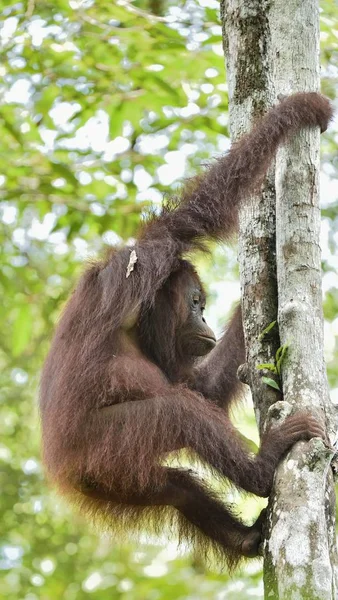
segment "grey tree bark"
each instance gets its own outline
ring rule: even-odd
[[[247,349],[247,364],[240,375],[251,387],[257,419],[261,431],[277,418],[283,418],[295,408],[307,409],[326,420],[331,433],[336,427],[328,392],[323,353],[323,318],[321,304],[321,266],[319,240],[320,214],[318,203],[319,131],[305,131],[278,153],[276,161],[276,176],[271,172],[261,195],[257,197],[241,212],[239,250],[244,327]],[[223,0],[221,5],[230,105],[231,134],[234,139],[249,128],[253,118],[265,111],[279,96],[302,90],[317,90],[319,86],[319,8],[316,0]],[[337,595],[337,558],[335,528],[335,499],[331,466],[332,453],[319,439],[306,443],[297,443],[276,471],[274,490],[270,499],[264,547],[264,571],[265,599],[335,599]],[[261,378],[272,374],[257,369],[258,365],[274,362],[276,351],[281,344],[289,344],[282,366],[283,398]],[[263,332],[277,318],[279,327],[274,327],[267,333]],[[277,225],[275,217],[275,201],[277,201]]]
[[[275,197],[274,170],[272,169],[266,181],[261,195],[255,197],[243,207],[240,217],[239,258],[241,277],[241,292],[247,355],[246,371],[240,373],[241,379],[251,386],[258,426],[264,423],[269,406],[282,398],[277,390],[264,384],[261,374],[256,368],[256,364],[271,363],[280,344],[277,328],[273,328],[265,335],[261,334],[271,323],[277,320],[277,282],[275,253],[276,249],[275,226]],[[231,136],[234,140],[250,128],[253,120],[261,116],[273,102],[275,95],[269,59],[271,52],[268,19],[268,10],[269,2],[260,0],[225,0],[221,2],[224,47],[227,63],[227,79],[229,91],[230,125]]]

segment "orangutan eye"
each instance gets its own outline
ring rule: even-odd
[[[193,302],[194,306],[195,306],[199,305],[200,301],[200,297],[198,295],[194,295],[196,296],[193,296]]]

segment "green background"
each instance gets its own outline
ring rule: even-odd
[[[228,574],[206,569],[184,547],[178,552],[175,542],[168,543],[165,530],[162,540],[120,541],[100,536],[46,487],[40,461],[37,401],[39,374],[58,315],[87,259],[97,256],[103,246],[132,238],[149,203],[159,205],[164,193],[175,189],[184,176],[192,174],[200,164],[228,148],[228,103],[217,1],[213,0],[192,0],[185,2],[107,1],[30,0],[26,2],[1,2],[0,44],[3,50],[0,65],[0,294],[1,335],[0,358],[0,597],[10,600],[99,599],[245,599],[262,597],[261,562],[251,561],[230,580]],[[327,361],[332,397],[338,401],[338,303],[337,280],[338,208],[336,184],[337,140],[335,124],[323,138],[323,181],[322,185],[324,301]],[[219,331],[231,303],[238,295],[236,249],[218,248],[211,258],[197,258],[210,294],[209,319]],[[336,92],[338,59],[338,9],[335,1],[321,2],[322,58],[322,90],[333,98]],[[257,440],[251,407],[242,406],[236,415],[242,431]],[[247,520],[253,520],[262,505],[255,499],[241,498],[233,492],[230,499],[239,502]]]

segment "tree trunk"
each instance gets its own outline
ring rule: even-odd
[[[279,152],[276,162],[277,244],[278,300],[279,307],[278,318],[281,343],[289,345],[286,361],[282,368],[284,399],[291,404],[308,409],[323,419],[326,414],[329,430],[335,429],[328,389],[323,352],[323,325],[321,277],[319,186],[319,131],[304,131]],[[292,598],[296,592],[298,598],[335,599],[337,592],[337,562],[335,520],[335,496],[330,461],[333,454],[318,440],[313,440],[308,444],[298,443],[277,470],[274,493],[272,497],[265,567],[266,598]],[[319,89],[319,9],[317,0],[278,0],[272,4],[269,17],[276,94],[288,94],[294,91]]]
[[[330,432],[335,428],[328,391],[323,354],[323,319],[321,305],[321,269],[319,239],[320,213],[318,206],[319,132],[305,131],[278,153],[276,164],[276,193],[274,183],[274,174],[270,173],[262,194],[241,212],[239,249],[244,325],[247,348],[247,363],[243,376],[251,387],[257,419],[262,432],[268,415],[269,424],[277,414],[287,415],[293,407],[309,409],[320,417],[325,413]],[[234,139],[249,128],[252,119],[265,110],[281,94],[288,94],[300,90],[316,90],[319,86],[319,36],[317,0],[222,0],[221,7],[227,64],[230,105],[231,132]],[[337,555],[335,541],[335,500],[330,461],[333,454],[318,439],[307,443],[298,443],[282,462],[276,473],[274,490],[269,503],[269,515],[266,530],[264,573],[266,599],[336,599]],[[262,374],[271,378],[271,374],[257,369],[257,365],[274,362],[275,354],[280,343],[276,326],[264,335],[265,328],[278,317],[281,344],[290,344],[282,367],[284,402],[279,402],[278,392],[263,382]],[[275,199],[277,195],[277,279],[275,257],[276,241]]]
[[[281,399],[279,392],[262,381],[261,372],[257,370],[256,364],[271,363],[280,344],[277,327],[272,328],[266,335],[261,335],[270,324],[277,320],[277,282],[275,253],[276,249],[275,226],[275,196],[274,173],[273,168],[267,177],[262,193],[243,205],[240,216],[239,254],[242,305],[247,354],[247,362],[245,372],[241,370],[240,377],[251,386],[258,426],[264,423],[269,406]],[[264,114],[273,101],[275,96],[269,63],[270,49],[270,39],[268,21],[268,3],[261,0],[223,0],[221,4],[224,48],[227,62],[227,78],[229,93],[231,138],[234,140],[250,128],[253,120]]]

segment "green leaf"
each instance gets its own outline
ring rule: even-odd
[[[78,187],[79,183],[75,176],[72,172],[67,165],[50,161],[50,164],[54,172],[52,175],[63,177],[66,181],[76,188]]]
[[[285,355],[288,349],[289,345],[290,344],[286,343],[277,350],[276,355],[276,366],[278,374],[280,374],[281,366],[283,361],[285,357]]]
[[[279,386],[276,381],[270,378],[266,377],[262,377],[262,381],[267,385],[273,388],[279,390],[277,391],[281,391]]]
[[[259,337],[259,339],[262,339],[275,325],[277,321],[275,320],[274,320],[262,331]]]
[[[271,371],[275,373],[277,372],[276,367],[274,364],[275,363],[261,363],[263,364],[256,365],[256,369],[261,370],[266,369]]]

